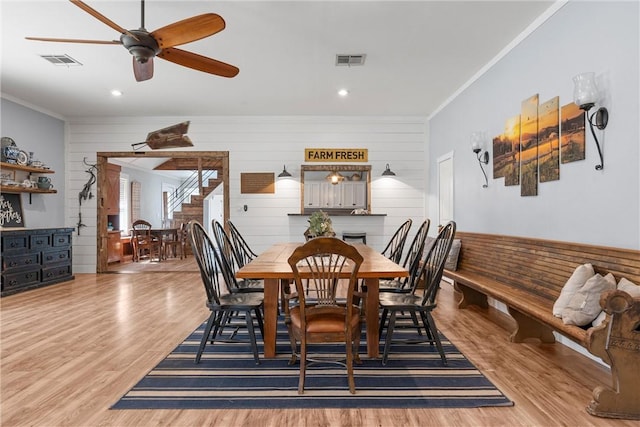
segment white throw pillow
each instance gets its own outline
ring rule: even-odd
[[[623,277],[618,283],[617,289],[620,291],[624,291],[630,295],[634,298],[640,298],[640,287],[631,281]],[[603,309],[596,319],[591,324],[594,326],[600,326],[604,320],[608,316]]]
[[[552,310],[555,317],[562,317],[562,310],[566,307],[573,296],[586,282],[587,280],[595,275],[595,274],[592,264],[584,264],[577,267],[564,285],[558,298],[555,302]]]
[[[582,326],[590,324],[599,314],[602,310],[599,303],[600,297],[604,291],[616,289],[616,282],[613,275],[610,273],[603,278],[599,273],[589,279],[580,290],[573,295],[567,307],[562,310],[562,319],[565,324],[572,325]]]
[[[617,290],[622,290],[630,295],[634,298],[640,298],[640,286],[635,284],[627,279],[622,277],[617,286]],[[603,309],[596,319],[592,322],[592,326],[599,326],[606,319],[606,313]]]
[[[457,269],[458,259],[461,247],[461,239],[454,239],[445,263],[445,269],[452,271],[454,271]]]
[[[625,278],[621,278],[617,286],[617,289],[626,292],[634,298],[640,298],[640,286],[630,281]]]
[[[435,243],[436,242],[436,238],[434,237],[427,237],[425,244],[424,253],[425,254],[427,254]]]

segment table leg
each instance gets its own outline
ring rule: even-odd
[[[377,358],[379,354],[379,279],[375,278],[366,278],[365,283],[367,288],[366,305],[366,330],[368,356],[372,358]]]
[[[271,358],[275,357],[276,339],[276,335],[278,312],[279,280],[277,279],[264,279],[264,335],[263,339],[264,343],[264,358]]]

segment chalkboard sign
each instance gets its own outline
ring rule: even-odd
[[[25,227],[20,194],[2,193],[0,195],[0,227]]]

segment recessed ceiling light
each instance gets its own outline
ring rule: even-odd
[[[123,95],[122,91],[115,89],[111,91],[111,95],[115,97],[119,97]]]
[[[338,95],[342,97],[346,97],[349,93],[350,92],[346,89],[341,89],[338,91]]]

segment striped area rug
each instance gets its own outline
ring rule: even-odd
[[[308,368],[304,395],[297,394],[299,373],[298,365],[288,366],[291,349],[286,331],[280,322],[277,339],[278,356],[273,359],[260,359],[260,365],[255,364],[245,333],[241,328],[236,335],[234,342],[217,342],[206,347],[200,364],[193,363],[203,331],[203,324],[142,379],[114,405],[111,409],[183,409],[334,408],[432,408],[441,407],[462,408],[489,406],[513,406],[511,402],[441,334],[449,366],[443,366],[436,348],[428,344],[393,344],[387,366],[382,366],[380,359],[372,360],[367,357],[364,336],[360,353],[363,364],[355,366],[356,395],[349,394],[345,368],[334,364],[320,364]],[[344,354],[344,345],[309,346],[309,352],[321,357],[330,357]],[[420,338],[412,329],[397,329],[393,338]]]

